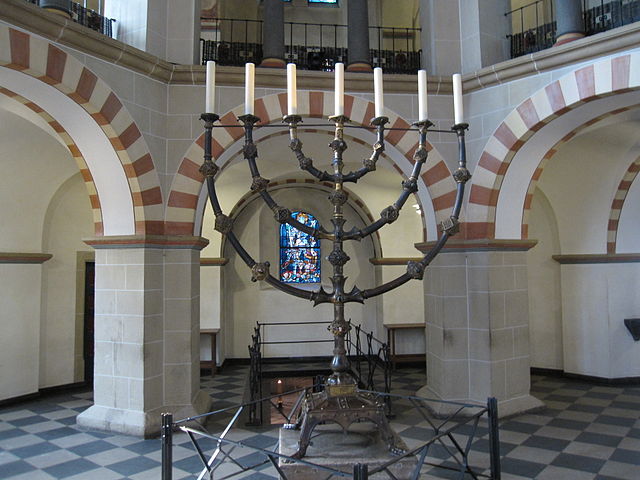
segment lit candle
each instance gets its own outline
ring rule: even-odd
[[[462,80],[460,74],[454,74],[452,78],[453,84],[454,110],[454,124],[457,125],[463,123],[463,108],[462,85]]]
[[[252,63],[246,63],[245,68],[245,115],[254,115],[254,97],[255,75],[255,65]]]
[[[427,74],[426,70],[419,70],[418,73],[418,122],[426,121],[428,118],[427,95]]]
[[[288,104],[287,115],[297,115],[297,97],[296,74],[296,65],[290,62],[287,66],[287,92]]]
[[[335,66],[335,116],[339,116],[344,115],[344,63],[336,63]]]
[[[206,66],[206,90],[205,109],[205,113],[213,113],[215,110],[215,61],[207,61]]]
[[[382,117],[384,114],[383,89],[382,70],[383,68],[377,67],[374,70],[374,90],[375,112],[375,117]]]

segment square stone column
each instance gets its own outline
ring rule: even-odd
[[[450,246],[427,268],[425,278],[425,304],[427,348],[427,385],[418,392],[422,396],[444,400],[485,403],[488,397],[497,397],[499,404],[499,415],[504,416],[542,406],[542,402],[530,395],[530,376],[526,250],[534,244],[523,242],[469,242]],[[449,410],[441,404],[434,403],[434,409],[447,414]]]
[[[159,433],[161,412],[172,412],[177,419],[207,411],[211,402],[210,397],[199,388],[199,251],[209,242],[199,237],[132,236],[128,237],[103,237],[86,241],[96,249],[94,405],[78,416],[77,424],[84,427],[141,436],[151,436]]]

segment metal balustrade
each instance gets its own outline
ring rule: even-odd
[[[351,372],[356,379],[360,388],[368,390],[376,390],[386,394],[391,392],[391,367],[389,346],[374,337],[372,332],[366,332],[357,324],[346,336],[347,355],[351,364]],[[314,322],[257,322],[252,338],[252,343],[248,346],[250,359],[249,382],[249,398],[252,403],[247,408],[249,420],[247,424],[257,426],[263,424],[263,402],[257,401],[263,397],[263,380],[266,376],[264,365],[263,347],[270,345],[303,344],[320,343],[334,343],[331,338],[318,338],[310,340],[266,340],[265,331],[270,327],[290,327],[318,325],[328,325],[332,322],[322,321]],[[392,396],[385,396],[384,399],[387,416],[392,414],[391,408]],[[327,374],[331,372],[327,365]],[[297,363],[295,369],[300,368]]]
[[[556,33],[557,29],[555,20],[548,21],[554,18],[553,0],[536,0],[521,7],[504,13],[512,21],[513,27],[512,34],[506,36],[510,41],[510,52],[512,58],[535,52],[552,47],[556,40]],[[640,0],[615,0],[594,2],[593,0],[582,0],[582,7],[585,35],[592,35],[626,25],[640,20]]]
[[[347,32],[348,25],[293,22],[285,22],[285,59],[303,69],[332,71],[336,62],[348,63]],[[201,39],[201,57],[203,65],[207,60],[213,60],[222,65],[241,66],[248,62],[259,64],[262,60],[262,42],[263,22],[259,20],[224,18],[205,18],[213,39]],[[421,28],[372,26],[369,28],[370,52],[370,61],[373,67],[382,67],[388,73],[400,73],[415,74],[420,67],[421,52],[419,48]]]
[[[110,37],[113,37],[113,24],[117,20],[107,18],[94,10],[86,8],[81,4],[67,0],[25,0],[29,3],[39,6],[43,8],[57,10],[69,16],[71,20],[86,27]]]

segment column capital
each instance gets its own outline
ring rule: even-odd
[[[101,236],[85,238],[83,240],[86,244],[91,246],[95,249],[114,249],[137,248],[179,249],[184,249],[201,250],[208,245],[209,240],[203,237],[196,236],[168,235],[124,235],[122,236]]]

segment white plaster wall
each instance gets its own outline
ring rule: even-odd
[[[8,174],[0,176],[0,234],[0,251],[42,253],[43,226],[46,210],[53,195],[63,181],[78,170],[67,149],[55,139],[23,117],[0,109],[0,163]],[[9,398],[38,391],[40,337],[41,291],[42,265],[0,265],[0,323],[4,331],[0,338],[0,398]],[[71,318],[75,315],[72,309]],[[73,331],[67,334],[73,336]]]
[[[0,335],[0,400],[11,398],[36,392],[38,388],[38,358],[39,346],[40,302],[41,265],[20,265],[2,264],[0,268],[0,303],[2,307],[0,314],[0,323],[2,327],[2,335]]]
[[[640,266],[633,264],[562,265],[564,368],[566,372],[608,378],[640,376],[640,345],[632,339],[623,322],[624,318],[637,318],[640,311],[640,297],[634,294],[640,286]]]
[[[77,251],[92,251],[81,239],[93,235],[93,218],[85,184],[79,171],[63,183],[52,199],[44,221],[43,250],[53,254],[53,258],[43,265],[42,294],[42,318],[40,332],[40,388],[72,383],[83,379],[74,378],[74,356],[82,352],[82,343],[76,343],[76,327],[82,332],[82,325],[76,325],[76,296],[78,288],[82,289],[85,285],[76,285]]]
[[[552,207],[544,194],[540,189],[536,189],[533,199],[529,219],[529,238],[538,242],[527,254],[527,270],[529,290],[529,323],[531,366],[535,367],[562,370],[563,366],[562,333],[562,315],[560,275],[560,266],[551,256],[559,253],[560,249],[557,223]]]

